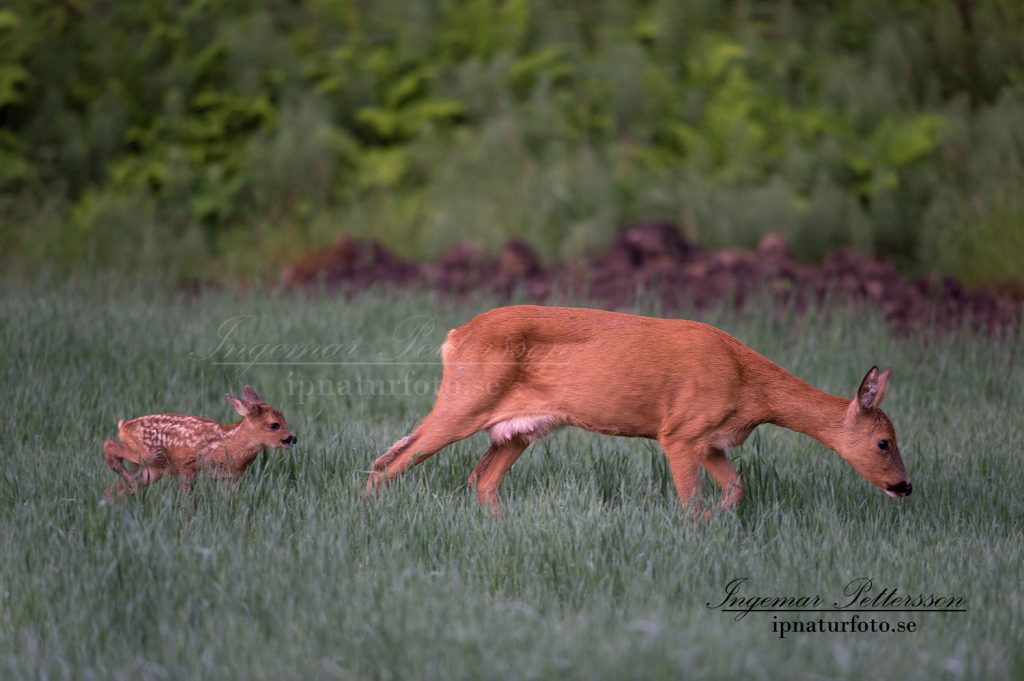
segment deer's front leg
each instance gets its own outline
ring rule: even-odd
[[[723,495],[720,506],[723,510],[733,508],[743,499],[744,491],[743,483],[724,450],[713,448],[703,462],[705,468],[715,481],[722,491]]]
[[[699,473],[705,448],[685,437],[669,435],[658,439],[666,455],[679,498],[684,507],[699,514],[702,508],[700,486],[700,477]]]
[[[194,485],[196,473],[193,469],[182,469],[179,473],[181,484],[181,492],[186,495],[190,493]]]

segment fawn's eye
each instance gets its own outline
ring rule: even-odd
[[[269,429],[273,430],[277,430],[280,428],[280,424],[275,422],[268,425]]]
[[[890,442],[886,439],[881,439],[878,443],[878,448],[883,451],[888,451],[890,446]]]

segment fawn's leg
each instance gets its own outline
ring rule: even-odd
[[[128,474],[131,481],[130,483],[123,481],[108,489],[106,495],[108,498],[113,499],[115,494],[119,498],[123,499],[128,493],[135,494],[139,491],[139,485],[145,487],[151,485],[165,475],[166,471],[163,469],[155,467],[137,467],[134,471]]]
[[[118,500],[123,500],[128,496],[127,484],[123,481],[121,481],[107,488],[104,493],[103,498],[104,503],[111,502]]]
[[[530,443],[524,437],[515,437],[510,440],[498,443],[493,441],[480,460],[469,477],[468,484],[476,489],[480,503],[487,505],[496,516],[500,513],[500,501],[498,493],[503,478]]]
[[[179,471],[179,474],[181,482],[181,490],[183,494],[190,494],[194,485],[196,474],[195,470],[187,468]]]
[[[122,443],[114,440],[107,440],[104,444],[103,450],[104,460],[108,466],[112,471],[125,478],[126,483],[128,480],[124,463],[127,453],[126,451],[127,447]]]
[[[724,450],[713,448],[703,462],[705,468],[715,481],[722,491],[723,497],[720,506],[723,510],[733,508],[742,501],[744,493],[743,483]]]
[[[123,499],[129,493],[134,494],[136,490],[136,482],[132,472],[125,466],[125,461],[138,460],[138,456],[125,444],[114,440],[107,440],[104,445],[103,452],[105,461],[110,469],[123,478],[121,482],[107,489],[104,496],[108,501],[117,498]]]
[[[121,482],[107,489],[104,496],[107,500],[122,499],[129,494],[135,494],[138,490],[138,485],[147,486],[157,481],[165,474],[165,470],[156,466],[146,465],[141,462],[155,460],[155,455],[140,455],[124,443],[108,440],[104,446],[104,458],[108,466],[123,478]],[[132,464],[136,467],[131,471],[125,464],[125,460]]]

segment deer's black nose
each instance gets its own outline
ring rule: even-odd
[[[297,437],[293,434],[283,440],[282,439],[283,444],[290,445],[297,443]]]
[[[902,497],[909,496],[912,492],[912,484],[907,481],[902,481],[893,485],[888,485],[887,490]]]

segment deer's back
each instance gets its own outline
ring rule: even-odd
[[[695,321],[657,318],[593,309],[520,305],[497,308],[483,313],[450,332],[444,356],[456,359],[501,355],[526,365],[537,364],[544,360],[553,367],[556,363],[571,370],[584,366],[601,366],[612,369],[624,365],[632,369],[653,364],[652,360],[667,360],[667,366],[675,368],[725,370],[735,363],[748,362],[758,354],[720,329]]]
[[[149,451],[166,453],[170,455],[198,451],[223,438],[224,434],[223,426],[216,421],[187,415],[173,414],[154,414],[119,422],[119,428],[121,439]]]
[[[486,376],[494,385],[514,385],[498,418],[536,409],[536,405],[546,405],[554,413],[602,432],[651,435],[677,414],[689,414],[711,427],[748,399],[749,379],[766,360],[725,332],[700,322],[654,318],[600,310],[535,306],[511,306],[487,311],[451,332],[443,350],[447,370],[451,367],[453,375]]]

